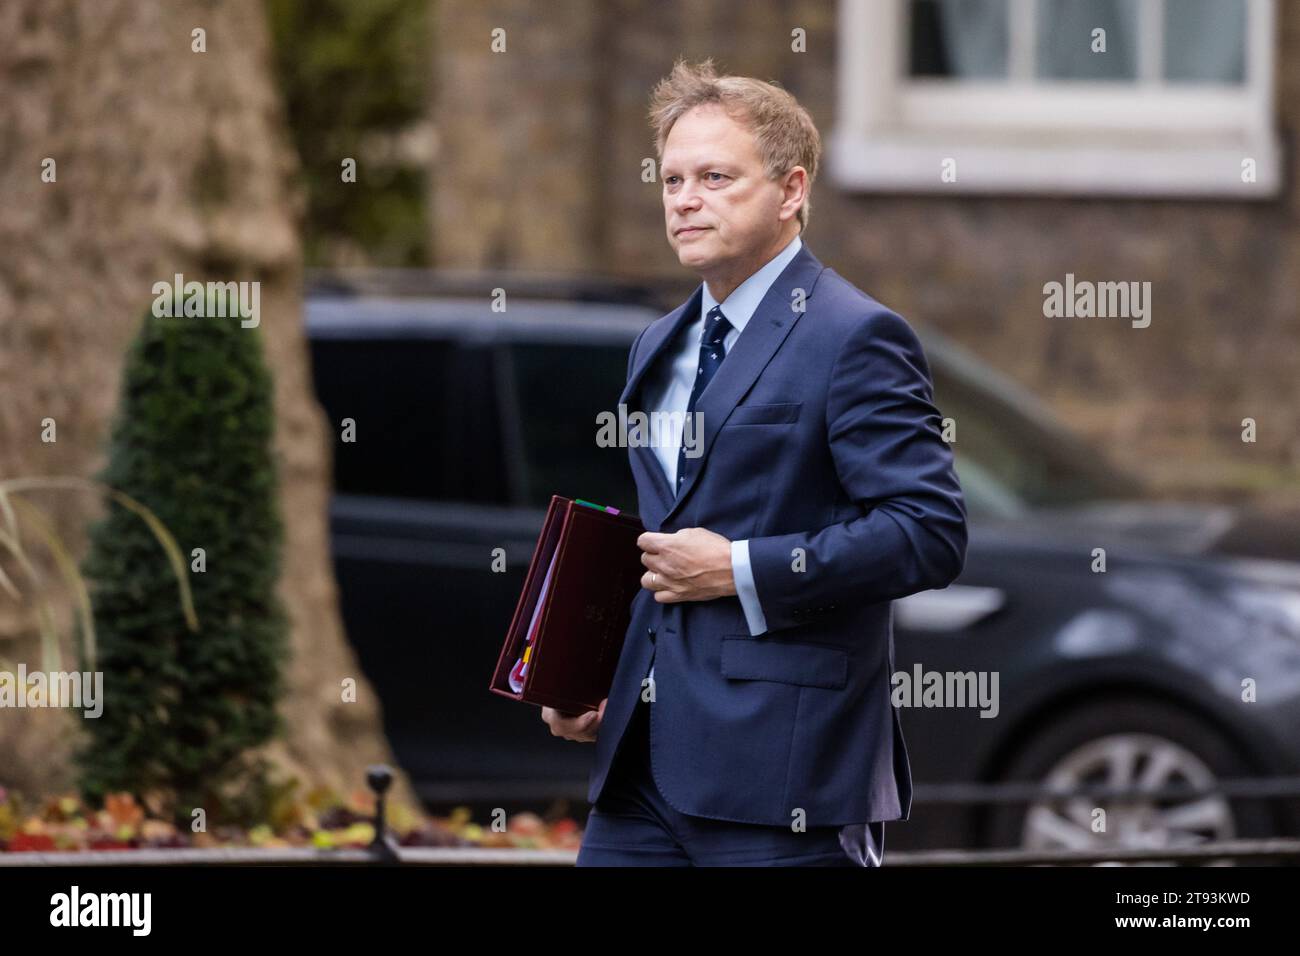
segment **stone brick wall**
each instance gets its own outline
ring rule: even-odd
[[[1289,143],[1300,116],[1300,5],[1280,2],[1276,89],[1287,185],[1279,198],[1265,202],[877,195],[841,190],[825,172],[817,181],[807,242],[821,260],[915,323],[933,326],[1032,390],[1111,458],[1177,495],[1234,500],[1246,495],[1300,501],[1300,265],[1296,157]],[[702,2],[461,0],[439,4],[434,106],[442,143],[433,178],[436,266],[569,270],[680,280],[683,297],[697,281],[680,269],[664,238],[659,184],[641,182],[641,161],[654,153],[645,114],[648,92],[677,56],[714,57],[724,71],[779,81],[809,108],[825,138],[836,123],[836,4],[827,0],[706,0]],[[1084,280],[1151,280],[1154,306],[1151,327],[1135,330],[1125,320],[1044,318],[1042,285],[1069,272]],[[1258,443],[1242,444],[1240,422],[1247,416],[1258,421]],[[798,25],[807,31],[807,53],[790,52],[790,30]],[[496,26],[506,30],[506,53],[492,53],[489,34]]]

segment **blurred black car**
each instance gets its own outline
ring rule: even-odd
[[[910,821],[890,825],[891,847],[1084,847],[1099,839],[1164,848],[1211,839],[1300,832],[1299,801],[1157,794],[1178,787],[1208,788],[1225,778],[1300,774],[1300,525],[1295,516],[1260,515],[1233,508],[1143,501],[1144,491],[1044,413],[1040,402],[943,338],[918,327],[932,369],[937,406],[956,426],[953,447],[972,522],[966,570],[952,586],[895,602],[896,672],[997,673],[997,709],[909,706],[901,713],[917,792]],[[381,699],[390,744],[430,808],[462,803],[512,807],[562,798],[581,817],[592,748],[551,737],[536,707],[506,701],[486,690],[551,493],[637,510],[625,449],[596,446],[596,414],[612,409],[624,385],[629,347],[639,330],[680,301],[645,288],[513,282],[504,301],[480,283],[440,283],[399,274],[356,281],[320,280],[309,290],[305,311],[317,393],[337,436],[351,418],[355,439],[334,444],[333,553],[347,633]],[[986,805],[967,803],[966,785],[1039,780],[1057,787],[1133,787],[1151,796]],[[1094,807],[1108,809],[1106,834],[1093,833]],[[494,555],[504,555],[506,571],[493,572]],[[1103,548],[1106,571],[1093,569]]]

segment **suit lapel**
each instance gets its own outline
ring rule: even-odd
[[[647,375],[662,354],[677,338],[682,329],[700,315],[703,285],[700,285],[687,302],[666,317],[658,329],[652,328],[645,333],[632,374],[620,398],[620,404],[627,406],[628,414],[644,408],[642,390]],[[673,493],[661,464],[649,444],[632,444],[629,453],[634,476],[646,480],[654,490],[657,499],[651,511],[648,502],[641,502],[641,520],[648,530],[657,531],[661,517],[672,504]]]
[[[697,401],[695,410],[702,415],[703,431],[702,452],[699,457],[686,459],[686,479],[661,523],[668,523],[683,506],[695,486],[719,431],[735,407],[749,390],[804,312],[794,309],[796,290],[802,290],[805,311],[811,301],[815,285],[824,267],[812,254],[805,243],[769,289],[749,322]]]
[[[815,284],[825,267],[813,256],[806,242],[773,284],[697,402],[695,411],[702,415],[704,429],[701,456],[686,459],[686,480],[675,497],[660,462],[647,444],[634,444],[629,450],[633,471],[648,480],[658,499],[652,512],[642,501],[640,518],[647,529],[656,532],[678,512],[693,489],[720,428],[751,387],[801,316],[793,307],[795,290],[803,289],[805,306],[811,300]],[[619,401],[630,413],[643,409],[642,389],[647,374],[685,326],[699,317],[703,290],[702,284],[682,306],[668,315],[658,328],[645,333],[633,371]]]
[[[633,372],[620,398],[620,404],[627,404],[629,412],[640,408],[642,403],[638,395],[635,404],[631,400],[641,387],[644,377],[663,351],[677,336],[683,327],[699,316],[702,299],[703,285],[701,284],[694,292],[688,301],[666,317],[668,321],[662,322],[659,329],[650,328],[645,334]]]

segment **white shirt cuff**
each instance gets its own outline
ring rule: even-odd
[[[731,560],[736,589],[744,612],[751,636],[757,636],[767,631],[767,624],[758,597],[750,563],[748,540],[731,541]]]

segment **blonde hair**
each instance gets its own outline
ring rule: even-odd
[[[711,57],[694,66],[679,58],[669,75],[659,81],[652,93],[648,117],[655,134],[655,147],[661,162],[666,139],[675,122],[696,106],[718,104],[735,120],[747,126],[753,134],[768,177],[774,180],[800,165],[807,171],[807,193],[797,215],[802,230],[806,228],[809,217],[811,187],[817,173],[821,150],[820,136],[808,111],[787,91],[778,84],[740,76],[717,76]]]

